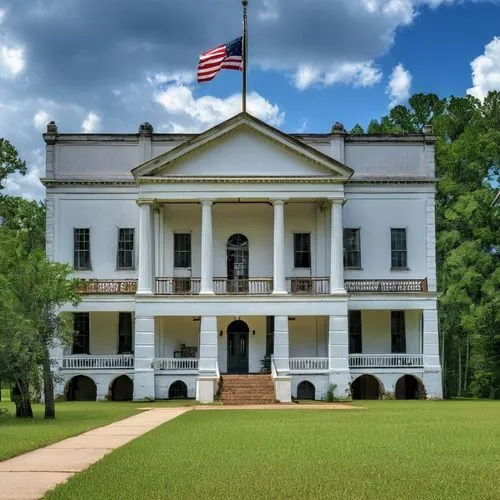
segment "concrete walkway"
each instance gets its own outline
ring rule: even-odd
[[[190,410],[190,408],[160,408],[147,411],[117,422],[24,454],[0,463],[0,500],[14,500],[39,499],[49,490],[64,482],[72,475],[85,469],[102,458],[107,454],[149,431],[177,417]]]

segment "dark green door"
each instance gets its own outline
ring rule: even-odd
[[[230,374],[241,374],[248,373],[249,369],[248,346],[249,329],[245,322],[237,320],[233,322],[228,326],[227,337],[227,372]]]

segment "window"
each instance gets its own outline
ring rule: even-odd
[[[135,230],[132,228],[119,228],[118,235],[117,260],[117,269],[135,269],[134,244],[134,236]]]
[[[311,254],[310,233],[294,233],[294,268],[311,268]]]
[[[191,268],[191,234],[187,233],[174,233],[174,267],[179,268]]]
[[[361,268],[360,229],[344,228],[344,267],[349,268]]]
[[[362,332],[361,311],[357,310],[349,311],[348,321],[349,323],[348,327],[349,331],[349,353],[352,354],[358,353],[362,353]]]
[[[133,353],[132,338],[132,314],[128,312],[119,312],[119,326],[118,331],[119,335],[118,350],[118,354]]]
[[[405,311],[391,311],[391,353],[406,353],[406,346],[405,323]]]
[[[73,339],[72,354],[90,354],[89,341],[90,334],[89,327],[89,313],[74,313],[74,320],[73,331],[74,329]]]
[[[407,269],[407,252],[406,229],[404,228],[391,228],[391,267],[394,269]]]
[[[267,357],[271,356],[274,352],[274,326],[275,320],[274,316],[266,316],[266,352],[265,356]]]
[[[74,270],[91,270],[90,247],[90,229],[86,228],[74,228]]]

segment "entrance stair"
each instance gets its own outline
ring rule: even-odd
[[[271,375],[255,374],[246,374],[244,375],[225,375],[221,376],[219,384],[218,397],[217,399],[225,405],[266,404],[277,403],[276,399],[274,383]]]

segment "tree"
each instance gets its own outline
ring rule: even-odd
[[[0,138],[0,192],[4,187],[4,182],[7,176],[15,172],[19,172],[20,174],[25,175],[27,171],[26,163],[19,158],[17,150],[13,147],[7,139]]]
[[[355,135],[364,134],[364,130],[360,124],[359,123],[355,123],[357,124],[351,129],[350,134]]]

